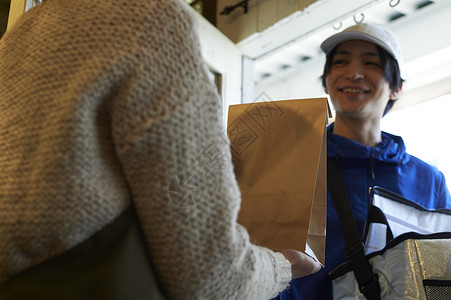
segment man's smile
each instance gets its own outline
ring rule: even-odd
[[[362,94],[369,93],[369,90],[364,89],[360,88],[346,87],[344,88],[339,88],[338,90],[345,93]]]

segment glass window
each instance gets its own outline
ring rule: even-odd
[[[451,146],[450,135],[449,131],[451,127],[450,121],[451,107],[451,93],[440,97],[395,111],[388,113],[382,120],[382,130],[401,136],[404,140],[408,153],[415,156],[436,167],[444,173],[449,189],[451,186],[451,157],[450,152]]]

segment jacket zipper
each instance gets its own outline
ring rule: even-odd
[[[375,160],[376,159],[372,158],[370,160],[370,175],[372,180],[376,179],[375,178],[375,173],[374,169],[375,165]]]

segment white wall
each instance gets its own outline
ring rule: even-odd
[[[267,94],[272,100],[296,99],[303,98],[325,97],[325,93],[322,87],[320,77],[323,70],[324,58],[318,58],[311,62],[297,65],[273,75],[269,78],[260,80],[255,87],[255,97],[263,93]]]
[[[406,80],[401,98],[397,103],[394,109],[398,109],[437,97],[451,92],[451,84],[445,84],[451,81],[451,55],[448,55],[449,59],[443,58],[437,66],[432,64],[433,55],[428,55],[428,60],[424,60],[425,56],[447,47],[451,49],[451,34],[446,34],[450,27],[451,1],[444,1],[433,5],[429,8],[425,8],[413,19],[399,20],[387,25],[397,36],[403,48],[404,58],[403,76]],[[325,94],[318,78],[322,74],[325,58],[323,54],[306,63],[295,65],[290,68],[273,73],[271,77],[258,80],[255,86],[255,97],[264,92],[274,100],[281,99],[319,97]],[[441,80],[440,86],[427,82],[426,73],[439,76],[439,66],[442,78],[434,78],[437,82]],[[450,72],[444,74],[444,69]],[[419,69],[421,63],[423,69]]]
[[[193,10],[199,22],[199,33],[202,51],[204,57],[206,62],[212,70],[222,75],[222,92],[224,115],[224,120],[226,120],[228,105],[241,103],[242,97],[242,57],[240,49],[215,27],[199,14]]]

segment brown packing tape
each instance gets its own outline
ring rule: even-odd
[[[233,105],[229,107],[228,132],[230,140],[235,173],[242,193],[242,201],[238,220],[248,231],[253,242],[276,251],[284,249],[293,249],[303,251],[316,256],[320,262],[324,263],[325,232],[326,222],[326,142],[325,127],[328,115],[327,98],[263,102],[248,104]],[[307,252],[310,247],[313,253]]]

